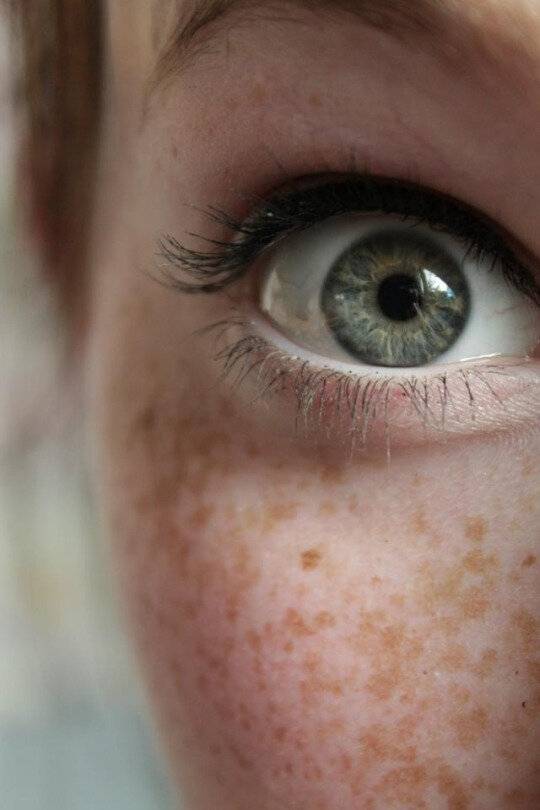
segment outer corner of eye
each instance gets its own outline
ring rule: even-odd
[[[462,241],[447,232],[392,217],[362,217],[355,215],[332,220],[290,237],[281,243],[270,257],[264,271],[260,297],[260,307],[280,335],[299,347],[298,351],[317,354],[332,362],[377,368],[388,372],[503,355],[521,357],[528,355],[540,337],[540,311],[527,297],[506,282],[503,272],[491,272],[497,257],[488,257],[484,260],[472,259]]]

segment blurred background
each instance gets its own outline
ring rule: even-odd
[[[62,375],[63,338],[56,326],[54,302],[42,283],[16,227],[13,201],[16,129],[12,114],[7,27],[0,15],[0,807],[11,810],[168,810],[172,807],[120,622],[108,578],[107,551],[99,534],[85,473],[81,417],[74,394],[70,396]]]

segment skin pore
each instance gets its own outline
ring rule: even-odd
[[[303,177],[358,172],[415,181],[461,200],[497,220],[534,256],[540,256],[538,127],[540,123],[540,17],[535,3],[507,0],[444,4],[448,40],[435,46],[425,31],[384,31],[350,15],[275,2],[237,16],[203,43],[191,42],[190,59],[164,59],[176,19],[177,3],[110,2],[108,100],[96,218],[87,376],[96,441],[96,474],[118,561],[118,570],[137,647],[174,777],[181,786],[186,810],[465,810],[532,809],[539,805],[539,498],[538,362],[518,370],[498,399],[480,398],[475,420],[469,412],[448,434],[405,425],[390,457],[375,439],[365,452],[353,453],[322,425],[318,437],[295,431],[295,403],[280,392],[260,398],[251,379],[236,387],[223,378],[212,337],[196,331],[226,318],[249,298],[249,277],[218,295],[183,296],[160,282],[156,242],[162,234],[194,233],[220,240],[227,234],[201,210],[213,204],[242,219],[248,212],[247,201]]]

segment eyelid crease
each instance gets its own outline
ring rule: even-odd
[[[212,205],[202,211],[222,229],[232,235],[229,240],[219,240],[196,234],[188,234],[210,247],[206,250],[187,247],[173,236],[165,235],[158,240],[159,256],[165,261],[161,268],[172,288],[184,293],[212,293],[220,291],[241,277],[264,251],[288,236],[315,226],[331,218],[347,214],[384,214],[402,217],[404,221],[412,220],[450,234],[467,245],[467,256],[479,261],[491,257],[493,269],[499,262],[504,276],[513,286],[540,305],[540,286],[529,269],[520,260],[510,245],[516,244],[520,254],[526,255],[527,251],[498,224],[482,213],[450,196],[407,181],[363,175],[358,175],[278,192],[265,201],[252,197],[247,200],[253,203],[254,210],[243,222]]]

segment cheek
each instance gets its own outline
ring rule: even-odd
[[[453,807],[467,808],[470,795],[517,795],[531,784],[538,691],[533,660],[536,642],[534,582],[536,559],[526,524],[502,508],[497,526],[489,502],[479,509],[467,488],[458,493],[465,512],[458,517],[445,501],[444,491],[425,487],[436,466],[426,459],[416,477],[398,460],[392,470],[361,466],[345,474],[314,459],[277,458],[270,448],[214,428],[217,420],[195,418],[167,424],[149,409],[143,412],[137,428],[142,447],[138,463],[119,464],[127,480],[116,480],[115,532],[133,625],[174,765],[199,807],[223,806],[227,796],[248,806],[350,808],[359,797],[377,807],[399,807],[422,796],[453,796]]]
[[[234,395],[199,396],[197,358],[180,357],[183,384],[173,385],[174,373],[148,324],[158,321],[151,309],[137,308],[137,328],[99,350],[97,398],[103,442],[101,469],[122,583],[135,638],[175,775],[187,796],[189,810],[311,808],[315,810],[388,809],[412,806],[429,810],[536,806],[539,694],[537,652],[539,604],[536,590],[538,523],[534,455],[477,442],[395,457],[391,464],[361,461],[331,465],[314,451],[307,454],[263,434],[252,436],[235,413]]]

